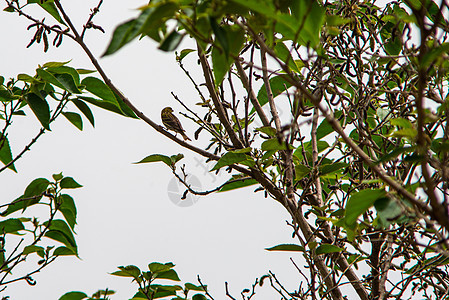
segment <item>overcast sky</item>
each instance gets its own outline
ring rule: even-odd
[[[136,287],[129,279],[109,275],[117,266],[133,264],[145,270],[149,261],[173,262],[182,281],[197,284],[196,275],[200,275],[204,283],[208,284],[212,295],[217,299],[225,299],[224,282],[229,281],[231,291],[237,298],[242,288],[249,288],[256,278],[271,270],[291,289],[295,289],[295,278],[299,277],[289,258],[294,257],[301,266],[300,257],[291,253],[271,253],[263,249],[282,243],[293,243],[290,230],[285,221],[290,219],[282,207],[271,199],[264,198],[262,193],[253,193],[255,186],[227,193],[215,194],[197,199],[196,203],[187,207],[174,203],[177,185],[168,167],[159,163],[137,165],[131,164],[153,153],[173,154],[184,153],[187,172],[197,179],[203,189],[210,189],[226,180],[226,173],[216,177],[204,171],[212,167],[203,158],[183,149],[139,120],[125,118],[93,107],[96,122],[94,130],[84,119],[85,130],[81,132],[61,117],[16,165],[18,175],[9,170],[0,174],[1,200],[5,204],[22,194],[27,184],[37,177],[51,178],[51,174],[62,172],[67,176],[72,176],[85,187],[70,192],[76,201],[78,212],[77,240],[81,259],[62,257],[33,278],[38,281],[35,287],[22,282],[12,284],[2,295],[9,295],[13,300],[38,299],[57,299],[66,292],[76,290],[90,294],[99,289],[109,288],[118,291],[111,299],[126,299],[134,294]],[[111,79],[138,108],[160,124],[160,110],[166,106],[171,106],[179,113],[180,107],[170,95],[172,91],[190,106],[199,100],[193,88],[175,62],[174,53],[161,53],[152,41],[145,39],[127,46],[117,54],[100,60]],[[52,48],[44,55],[42,45],[35,44],[27,50],[26,46],[34,34],[34,30],[26,31],[29,22],[15,14],[0,12],[0,31],[2,38],[0,74],[8,78],[24,72],[34,77],[36,66],[49,61],[72,61],[69,65],[79,68],[94,69],[81,48],[67,38],[60,48]],[[92,51],[98,56],[104,51],[114,28],[117,24],[137,14],[134,8],[144,5],[145,1],[106,1],[94,22],[106,30],[105,35],[98,31],[88,31],[86,41]],[[16,118],[9,134],[13,154],[20,152],[41,127],[29,110],[27,118]],[[62,1],[77,27],[81,28],[96,1]],[[185,63],[195,77],[201,79],[195,56],[191,56]],[[188,135],[193,138],[194,125],[180,116]],[[271,289],[265,286],[261,291],[265,300],[273,296]],[[207,143],[193,141],[200,146]],[[48,15],[45,20],[53,22]]]

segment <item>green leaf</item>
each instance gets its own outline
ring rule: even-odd
[[[346,225],[351,226],[355,225],[358,217],[364,213],[371,207],[372,207],[377,200],[381,199],[386,197],[386,192],[382,189],[366,189],[361,191],[354,193],[349,199],[346,205],[345,210],[345,214],[344,221]]]
[[[300,71],[291,55],[290,51],[285,44],[281,41],[277,42],[274,48],[275,53],[279,59],[288,65],[290,69],[298,73],[300,72]]]
[[[92,125],[94,128],[94,117],[92,112],[86,103],[78,99],[71,99],[71,100],[75,105],[83,114],[89,121]]]
[[[270,126],[266,126],[264,127],[256,128],[257,131],[264,133],[271,137],[275,137],[276,135],[276,129]]]
[[[169,166],[172,166],[172,161],[170,157],[160,154],[152,154],[137,162],[135,164],[145,163],[154,162],[159,162],[159,161],[163,162]]]
[[[63,172],[56,174],[51,175],[53,176],[52,177],[55,181],[59,181],[64,177],[62,173]]]
[[[4,136],[0,131],[0,161],[6,165],[11,162],[13,158],[12,155],[10,145],[8,140],[6,136]],[[15,172],[17,172],[16,167],[15,169],[14,163],[7,167]]]
[[[436,138],[438,139],[433,139],[431,145],[430,149],[436,153],[443,152],[449,152],[449,141],[448,141],[444,138]]]
[[[83,130],[83,124],[81,116],[79,114],[72,112],[62,112],[62,113],[67,119],[70,123],[71,123],[81,131]]]
[[[50,182],[47,179],[43,178],[37,178],[30,183],[25,190],[23,197],[26,198],[37,196],[41,195],[44,191],[46,191]]]
[[[226,30],[223,29],[223,27],[219,26],[215,18],[213,17],[209,17],[209,21],[211,26],[211,28],[215,36],[215,41],[218,41],[218,43],[222,48],[224,52],[225,57],[228,57],[229,53],[229,45],[228,38]]]
[[[229,39],[228,44],[229,42],[229,54],[231,54],[235,57],[239,57],[240,51],[243,47],[246,38],[245,37],[245,33],[241,28],[240,26],[234,26],[228,26],[224,27],[224,29]]]
[[[305,252],[305,250],[302,246],[294,244],[281,244],[270,248],[266,248],[265,250],[270,251],[290,251],[301,252]]]
[[[130,20],[120,25],[115,29],[111,40],[103,56],[111,55],[130,42],[140,34],[148,35],[150,37],[159,42],[160,38],[158,34],[161,28],[165,26],[166,18],[171,18],[178,9],[178,4],[170,1],[168,2],[160,2],[148,7],[142,11],[138,18]]]
[[[267,17],[275,17],[276,13],[276,9],[274,5],[273,6],[273,1],[263,0],[231,0],[231,2],[237,3],[263,15]]]
[[[54,77],[61,83],[65,90],[71,93],[76,94],[80,94],[82,93],[78,88],[74,78],[73,78],[71,74],[65,73],[61,74],[54,74]]]
[[[151,38],[153,33],[155,29],[159,29],[163,25],[164,25],[168,18],[172,18],[179,7],[177,3],[170,1],[165,2],[161,2],[157,3],[157,6],[151,6],[143,12],[149,12],[141,29],[141,33],[149,35]]]
[[[13,116],[14,115],[26,116],[25,112],[21,110],[19,111],[17,111],[13,112]]]
[[[141,292],[140,291],[136,293],[130,300],[147,300],[148,298],[146,295]]]
[[[65,62],[48,62],[43,64],[42,67],[43,68],[54,68],[61,67],[66,65],[71,61],[67,61]]]
[[[27,3],[29,4],[33,3],[37,3],[40,6],[46,11],[55,19],[60,23],[63,24],[65,24],[59,14],[57,7],[55,6],[54,1],[44,1],[46,2],[39,0],[28,0]]]
[[[298,42],[302,45],[315,47],[319,44],[320,32],[325,20],[324,8],[314,0],[297,0],[292,8],[292,15],[286,14],[278,14],[275,16],[276,22],[276,31],[282,34],[286,38]]]
[[[49,227],[49,231],[46,232],[44,236],[62,243],[63,244],[77,255],[77,246],[74,237],[70,228],[65,221],[57,219],[56,220],[52,220]],[[48,220],[43,224],[48,226]]]
[[[380,107],[376,109],[376,115],[381,119],[379,120],[383,120],[389,116],[391,116],[390,114],[390,110],[381,108],[382,107]]]
[[[244,148],[231,151],[234,153],[249,153],[253,150],[252,149],[251,147],[248,147]]]
[[[391,160],[395,158],[401,154],[406,153],[410,153],[412,152],[417,148],[414,146],[410,147],[401,147],[395,148],[390,152],[384,155],[378,159],[377,163],[384,162]]]
[[[80,75],[89,74],[97,72],[96,70],[92,70],[80,68],[77,68],[76,70]]]
[[[59,196],[57,200],[61,203],[58,209],[62,214],[66,220],[72,230],[73,231],[76,224],[77,210],[73,199],[70,195],[64,194],[63,194]]]
[[[184,36],[180,34],[174,29],[167,35],[161,43],[158,49],[165,51],[174,51],[180,44]]]
[[[128,107],[120,97],[119,95],[114,93],[115,99],[116,97],[116,102],[118,103],[119,107],[123,113],[122,114],[122,115],[133,118],[138,118],[135,113],[134,113],[130,107]]]
[[[37,178],[30,183],[25,190],[24,195],[21,196],[13,201],[8,205],[7,209],[0,214],[2,216],[6,216],[10,214],[19,210],[24,210],[28,207],[33,205],[39,202],[42,197],[43,192],[45,192],[48,187],[49,183],[48,179],[42,178]]]
[[[64,177],[60,182],[60,187],[64,189],[73,189],[82,187],[82,185],[81,185],[75,181],[72,177]]]
[[[407,274],[412,274],[419,270],[420,268],[420,273],[425,270],[431,269],[435,269],[438,266],[443,266],[449,264],[449,259],[446,255],[442,254],[432,256],[424,260],[418,260],[420,261],[404,273]],[[430,245],[433,246],[435,245]]]
[[[153,262],[148,265],[149,270],[154,273],[165,272],[171,269],[175,266],[173,263],[169,262],[164,264],[162,263],[157,262]]]
[[[410,221],[412,216],[404,211],[403,207],[408,205],[405,202],[399,203],[400,200],[395,200],[384,197],[385,198],[378,199],[374,204],[375,210],[376,208],[378,219],[378,227],[388,228],[392,224],[396,223],[399,224]]]
[[[7,7],[3,9],[3,11],[12,13],[15,12],[15,8],[14,10],[13,6],[7,6]]]
[[[73,292],[69,292],[60,297],[58,300],[81,300],[89,297],[85,294],[85,293],[77,291],[71,291]]]
[[[214,77],[216,86],[220,85],[224,79],[225,75],[226,75],[230,68],[232,63],[218,48],[214,47],[212,49],[212,61]]]
[[[121,24],[115,28],[112,38],[105,52],[102,56],[111,55],[130,42],[140,34],[142,33],[144,25],[147,19],[152,13],[154,9],[146,9],[140,14],[138,18],[130,20],[126,22]]]
[[[86,90],[97,96],[103,100],[107,101],[111,103],[118,105],[118,104],[114,95],[114,94],[106,84],[101,80],[95,77],[87,77],[82,80],[81,84],[85,86]]]
[[[403,137],[407,138],[411,140],[415,139],[415,138],[417,135],[418,134],[416,129],[414,128],[405,128],[393,132],[392,136],[397,137]]]
[[[317,255],[331,253],[336,253],[344,251],[344,249],[334,245],[328,244],[322,244],[316,249],[316,253]]]
[[[23,223],[18,219],[7,219],[7,220],[0,222],[0,234],[10,233],[14,233],[16,232],[24,229]]]
[[[78,99],[81,99],[87,102],[97,106],[101,108],[118,114],[123,116],[125,115],[119,106],[118,103],[115,103],[98,99],[92,98],[91,97],[79,96]]]
[[[180,281],[180,280],[175,270],[171,269],[170,270],[163,272],[159,272],[153,277],[157,278],[162,279],[167,279],[175,281]]]
[[[73,93],[77,93],[77,94],[81,93],[78,89],[74,81],[72,76],[69,74],[56,74],[54,75],[47,71],[43,69],[40,68],[36,70],[38,76],[43,80],[64,90]]]
[[[5,102],[9,102],[13,100],[19,99],[21,97],[17,95],[15,95],[9,90],[0,89],[0,101]]]
[[[280,143],[278,139],[277,138],[273,138],[268,140],[267,140],[262,143],[261,148],[264,151],[275,150],[277,151],[282,150],[293,149],[295,148],[291,145],[288,145],[288,149],[287,147],[287,144],[284,142]]]
[[[102,298],[100,297],[103,296],[114,295],[116,291],[107,289],[108,290],[99,290],[93,294],[92,293],[92,298],[95,299],[99,299],[106,300],[110,299],[108,297]]]
[[[351,98],[353,98],[355,94],[355,92],[354,87],[358,86],[356,83],[351,80],[347,78],[344,78],[340,76],[337,76],[336,78],[337,84],[338,82],[339,87],[348,92],[351,96]]]
[[[347,163],[341,162],[336,162],[338,163],[334,163],[328,164],[321,166],[320,171],[320,176],[332,173],[339,171],[341,172],[343,168],[347,167],[348,165]]]
[[[165,298],[166,297],[172,296],[176,296],[176,292],[175,291],[171,291],[161,290],[163,291],[156,290],[158,291],[154,294],[153,299]]]
[[[259,183],[255,179],[251,179],[245,178],[247,179],[243,179],[236,181],[235,180],[235,179],[228,180],[230,181],[224,185],[218,192],[223,192],[233,190],[240,188],[249,186],[257,184]]]
[[[76,248],[76,243],[74,237],[70,228],[67,223],[63,220],[58,219],[54,219],[54,220],[44,222],[44,226],[48,226],[49,223],[49,229],[51,230],[58,231],[64,234],[67,238],[70,243],[66,246],[70,247],[71,246],[75,246]]]
[[[309,161],[311,161],[312,157],[311,155],[312,151],[312,144],[310,140],[309,142],[305,142],[303,145],[304,147],[304,151]],[[329,148],[329,144],[325,141],[321,140],[318,140],[317,143],[318,153],[320,153],[326,149]],[[293,154],[301,160],[303,160],[303,151],[302,147],[298,147]]]
[[[229,70],[234,61],[226,52],[222,50],[217,47],[213,47],[212,52],[212,60],[214,77],[216,86],[219,86],[222,82],[225,76]],[[245,40],[244,32],[237,26],[228,26],[224,27],[220,27],[225,31],[229,41],[229,54],[231,54],[235,57],[237,57],[242,47]]]
[[[320,124],[317,129],[316,136],[317,140],[319,140],[323,138],[334,131],[334,130],[327,120],[325,119],[323,119],[323,120]]]
[[[23,255],[27,255],[32,253],[36,253],[40,256],[43,257],[45,255],[45,251],[43,247],[34,245],[30,245],[25,247],[24,246]]]
[[[395,125],[405,129],[412,128],[414,128],[413,127],[412,123],[408,120],[404,118],[395,118],[390,120],[391,125]]]
[[[118,271],[111,273],[111,275],[124,277],[128,277],[137,278],[140,276],[141,272],[139,268],[133,265],[130,265],[126,266],[120,266],[118,267],[120,271]]]
[[[202,294],[195,294],[192,298],[192,300],[207,300],[207,298]]]
[[[272,93],[274,98],[276,97],[287,90],[291,85],[290,83],[285,80],[282,76],[277,76],[270,78],[269,82],[270,84]],[[258,92],[257,99],[261,106],[266,105],[264,104],[268,103],[268,98],[265,83],[261,86],[261,87]],[[251,111],[251,114],[255,112],[255,111],[254,107]]]
[[[69,87],[75,91],[77,91],[78,87],[77,87],[80,83],[80,78],[79,74],[75,68],[63,65],[65,66],[49,67],[45,70],[53,74],[61,83],[65,84]],[[72,77],[65,76],[61,78],[63,79],[59,79],[58,75],[69,75]],[[78,93],[80,93],[79,90]]]
[[[229,166],[230,165],[239,163],[244,161],[248,159],[250,157],[243,153],[226,152],[223,156],[222,156],[211,170],[212,171],[217,170],[225,166]]]
[[[41,124],[45,129],[50,130],[49,124],[50,120],[50,109],[48,103],[37,95],[33,93],[30,93],[25,96],[25,99],[27,103]]]
[[[179,161],[184,158],[184,155],[180,153],[179,154],[170,156],[170,160],[172,161],[172,165],[176,164]]]
[[[112,38],[106,50],[102,56],[110,55],[114,53],[134,39],[134,38],[138,36],[140,30],[139,26],[139,19],[133,19],[121,24],[115,28]]]
[[[347,24],[351,22],[351,19],[340,17],[342,16],[332,15],[327,15],[325,16],[326,24],[329,26],[338,26]]]
[[[105,101],[99,101],[95,99],[88,97],[78,97],[81,99],[105,109],[109,110],[128,117],[137,118],[133,111],[124,103],[122,99],[109,88],[104,82],[97,78],[93,77],[86,77],[82,82],[86,87],[88,91],[104,100]]]
[[[29,83],[33,83],[37,81],[35,78],[27,74],[18,74],[17,79],[20,81],[28,82]]]
[[[296,165],[295,166],[295,178],[296,180],[300,180],[302,179],[309,174],[310,174],[311,170],[310,168],[302,164],[298,164]]]
[[[198,286],[191,283],[185,283],[185,289],[188,290],[200,291],[204,291],[204,288],[202,286]]]
[[[426,68],[436,61],[437,59],[441,59],[443,54],[444,55],[449,52],[449,43],[443,43],[437,47],[433,48],[424,55],[421,61],[421,67]]]
[[[189,53],[196,51],[197,50],[191,49],[182,49],[178,57],[176,58],[178,61],[182,61]]]
[[[434,2],[436,1],[432,1],[426,0],[428,1],[422,1],[422,2],[426,7],[426,15],[432,22],[436,23],[438,20],[439,17],[440,19],[439,21],[442,26],[446,25],[445,24],[445,20],[444,17],[446,17],[441,14],[441,10],[437,3]]]
[[[58,256],[71,256],[76,255],[78,254],[71,249],[63,246],[59,246],[53,253],[53,255]]]

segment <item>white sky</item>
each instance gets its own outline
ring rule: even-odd
[[[203,197],[192,207],[178,207],[170,201],[168,195],[168,184],[173,177],[169,168],[160,163],[137,165],[131,164],[150,154],[158,153],[169,154],[184,153],[188,172],[196,176],[205,189],[213,188],[215,183],[225,180],[224,174],[216,180],[204,171],[205,160],[157,133],[143,122],[93,108],[96,124],[94,130],[84,118],[84,131],[80,132],[62,117],[51,128],[16,165],[19,174],[8,171],[0,173],[1,203],[6,203],[21,195],[27,184],[37,177],[51,178],[51,174],[63,171],[65,176],[72,176],[85,187],[68,192],[76,201],[78,212],[77,240],[81,259],[62,257],[34,277],[38,284],[33,287],[24,282],[11,284],[1,296],[8,295],[14,300],[31,299],[57,299],[67,292],[77,290],[91,294],[98,289],[110,288],[118,292],[112,299],[124,299],[132,297],[137,287],[128,279],[109,275],[117,266],[133,264],[145,270],[149,261],[173,262],[182,281],[197,284],[196,277],[198,273],[216,299],[225,299],[224,282],[228,281],[233,295],[237,298],[242,288],[250,288],[255,279],[271,270],[292,290],[299,275],[289,260],[293,256],[301,266],[300,256],[293,253],[271,253],[263,249],[282,243],[295,243],[285,222],[289,218],[283,208],[273,200],[264,198],[262,193],[253,194],[254,187]],[[146,39],[127,46],[116,55],[99,60],[113,81],[137,107],[154,120],[160,123],[160,109],[170,104],[178,113],[180,107],[170,95],[171,90],[189,105],[198,102],[198,96],[176,63],[172,53],[163,53],[156,49],[156,44]],[[52,48],[44,55],[42,45],[35,44],[30,49],[25,49],[35,30],[26,31],[29,22],[15,14],[0,12],[0,32],[2,39],[0,50],[0,74],[8,78],[23,72],[34,76],[37,65],[50,61],[66,61],[72,59],[71,67],[94,69],[80,48],[67,38],[60,48]],[[86,42],[97,56],[104,51],[114,28],[117,24],[137,14],[133,9],[142,5],[145,1],[105,1],[94,22],[106,29],[106,35],[94,30],[87,32]],[[28,118],[16,118],[10,132],[10,142],[14,153],[18,153],[40,129],[40,125],[28,110]],[[64,7],[80,29],[97,1],[63,1]],[[186,65],[199,80],[199,74],[195,56],[191,53],[191,59],[186,61]],[[269,299],[274,296],[270,288],[264,287],[257,298]],[[180,117],[189,136],[193,137],[194,126],[187,120]]]

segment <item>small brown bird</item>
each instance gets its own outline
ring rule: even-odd
[[[186,140],[190,141],[191,139],[187,137],[179,119],[173,114],[173,109],[170,107],[165,107],[161,112],[161,116],[162,122],[167,129],[181,134],[184,140]]]

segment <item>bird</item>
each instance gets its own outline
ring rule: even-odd
[[[169,130],[171,130],[177,133],[180,133],[185,141],[187,140],[190,141],[192,140],[185,134],[185,131],[182,126],[180,121],[179,120],[173,113],[173,109],[170,107],[165,107],[161,112],[161,119],[164,126]]]

